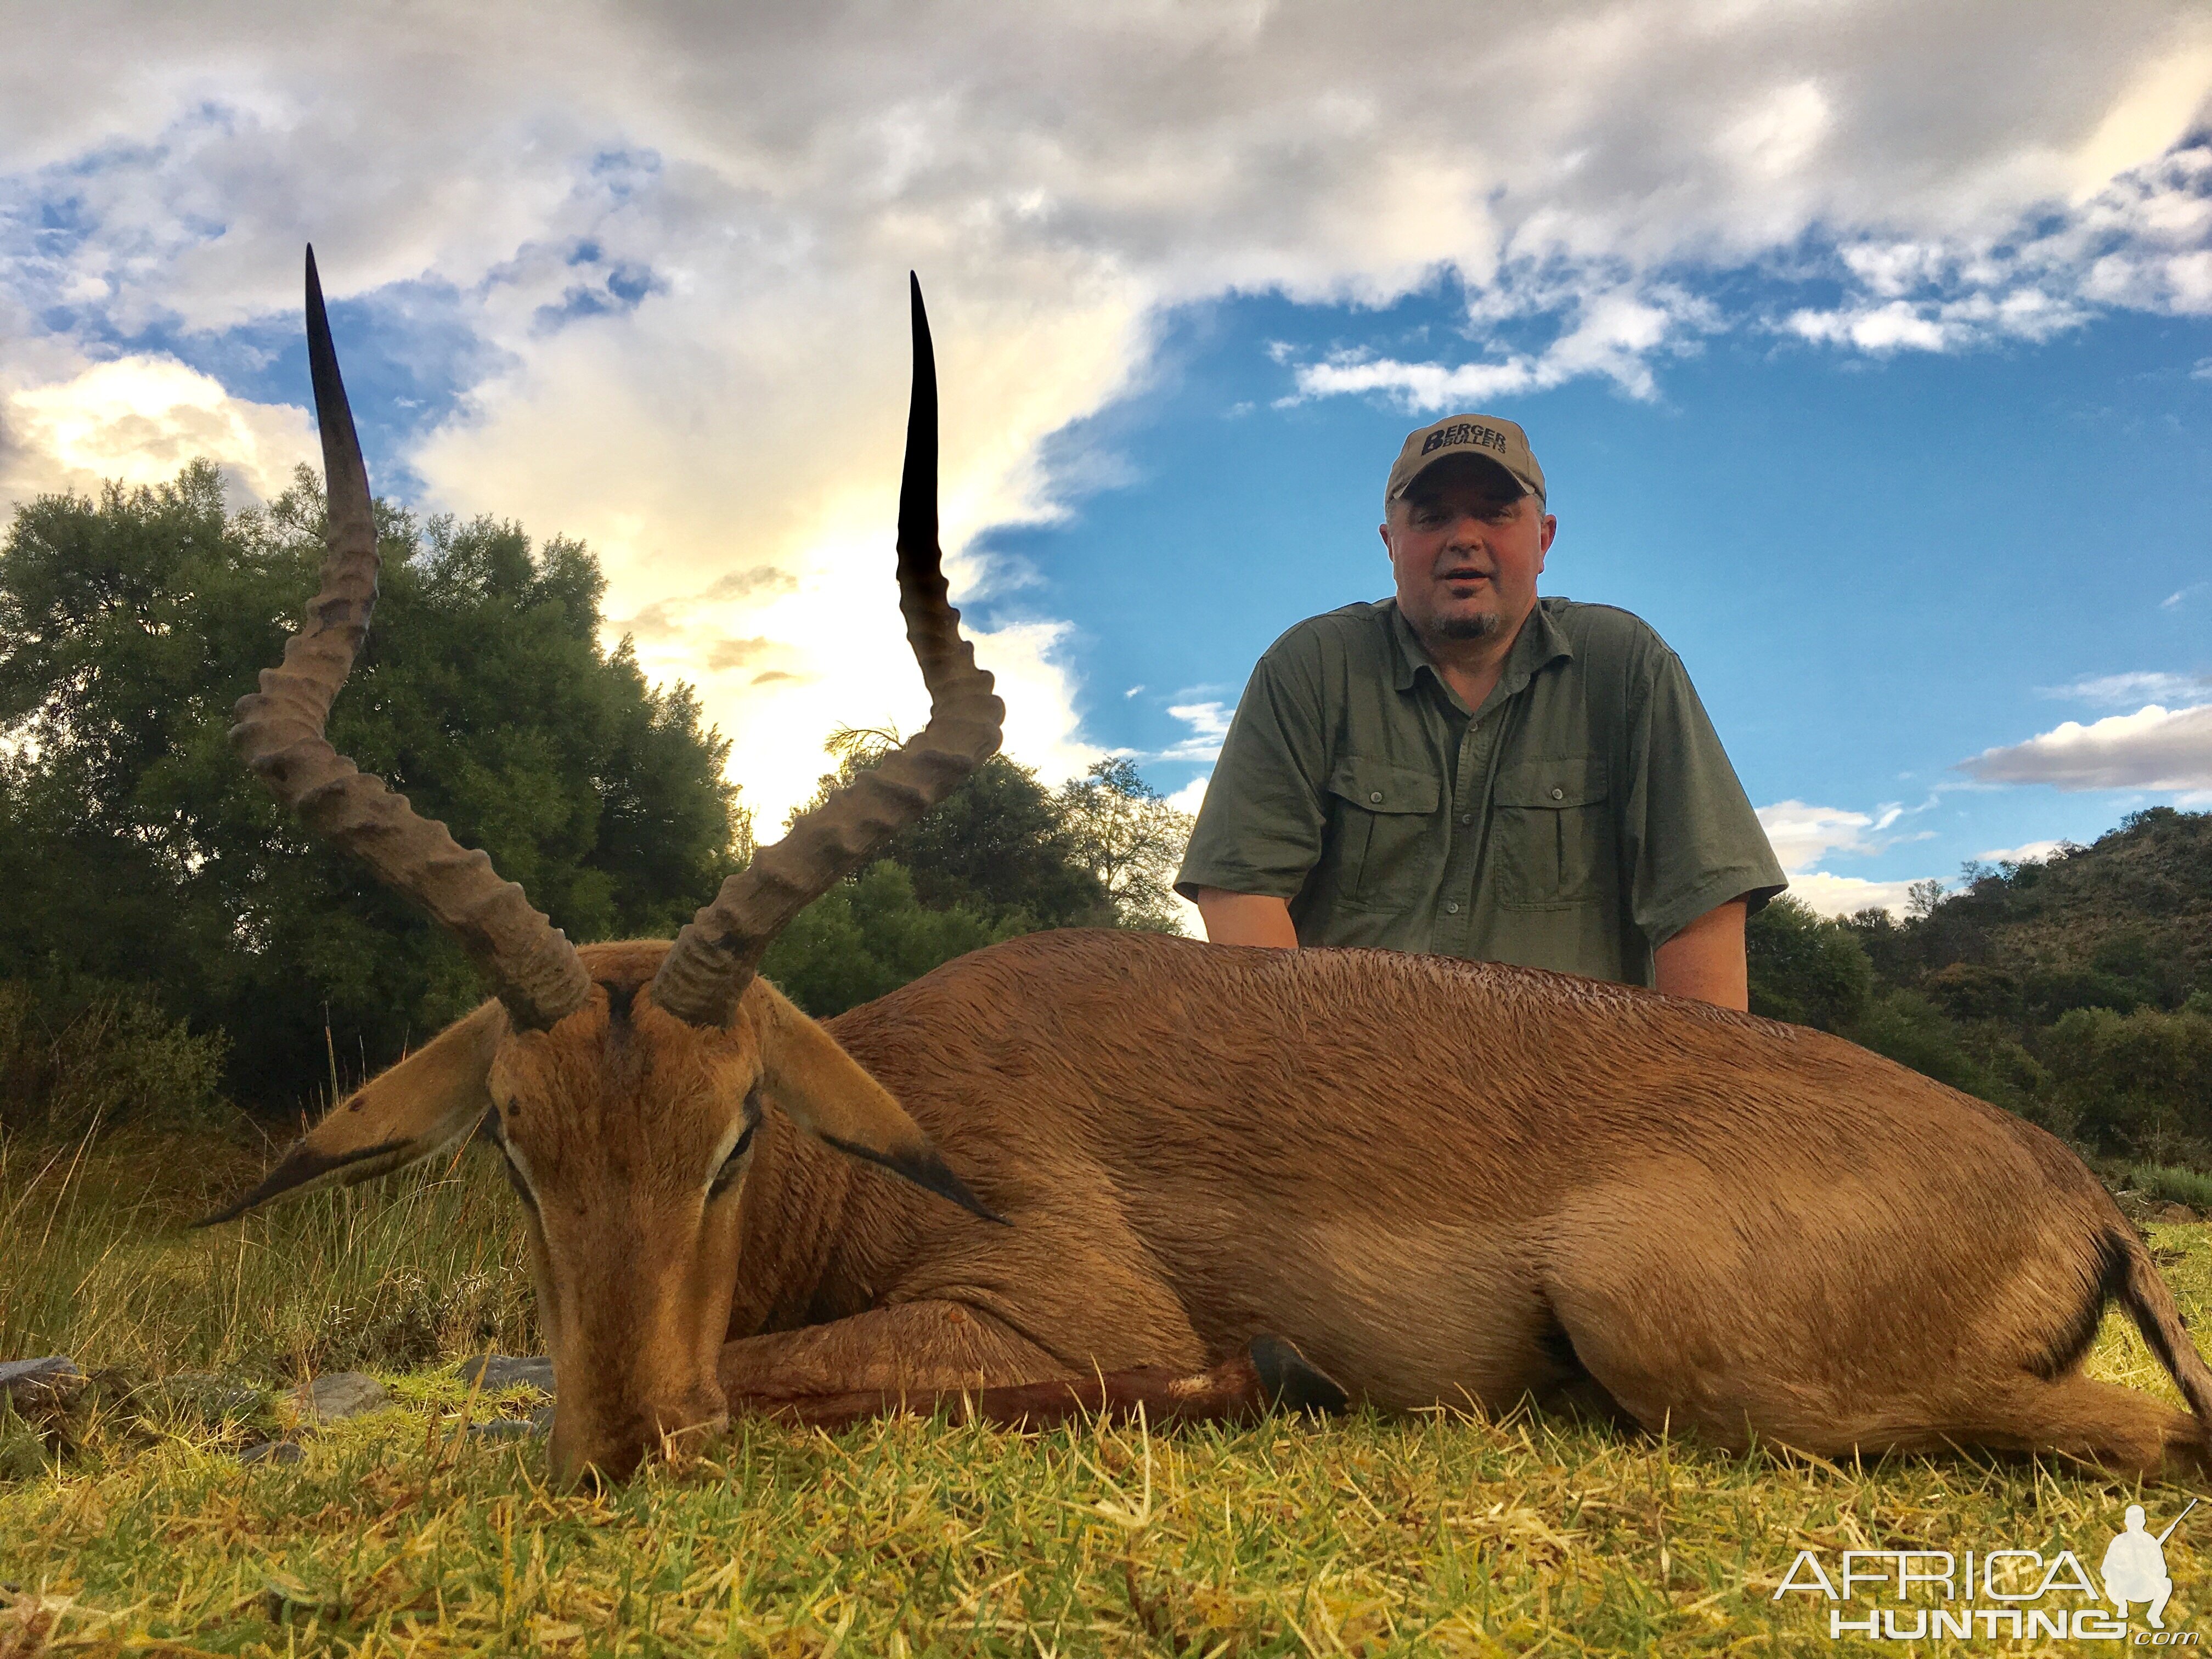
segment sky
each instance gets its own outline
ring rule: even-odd
[[[2095,836],[2146,805],[2212,806],[2212,16],[2203,4],[1680,0],[1546,6],[446,4],[325,8],[0,2],[0,506],[217,459],[240,507],[274,494],[314,448],[299,318],[301,246],[314,243],[374,487],[422,513],[489,514],[589,543],[608,574],[608,642],[629,635],[650,675],[696,684],[764,829],[811,791],[835,725],[920,726],[927,702],[900,633],[890,554],[906,385],[905,273],[921,273],[944,388],[944,532],[956,597],[1008,703],[1007,750],[1054,781],[1112,753],[1193,807],[1252,661],[1301,617],[1389,592],[1379,491],[1405,432],[1452,411],[1502,414],[1528,428],[1560,523],[1540,591],[1635,611],[1682,655],[1800,896],[1828,912],[1904,903],[1908,884]]]

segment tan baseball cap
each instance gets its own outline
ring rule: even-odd
[[[1388,477],[1385,507],[1404,496],[1417,477],[1434,463],[1460,455],[1471,455],[1497,464],[1527,492],[1542,498],[1547,495],[1543,473],[1532,453],[1524,430],[1513,422],[1482,414],[1459,414],[1410,433]]]

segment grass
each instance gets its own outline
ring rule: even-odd
[[[2212,1176],[2192,1170],[2169,1165],[2136,1164],[2128,1170],[2125,1185],[2154,1200],[2180,1203],[2204,1211],[2212,1211]]]
[[[1911,1549],[2071,1548],[2094,1569],[2131,1494],[2120,1484],[2065,1468],[1912,1458],[1861,1468],[1762,1451],[1741,1459],[1520,1413],[1493,1423],[1449,1415],[1171,1432],[1096,1423],[1031,1436],[900,1419],[829,1436],[745,1423],[709,1454],[599,1496],[550,1491],[538,1444],[471,1438],[465,1423],[518,1404],[473,1399],[442,1361],[488,1346],[528,1348],[528,1310],[511,1203],[483,1159],[291,1207],[242,1231],[190,1235],[176,1224],[255,1162],[243,1152],[186,1158],[144,1144],[0,1164],[0,1353],[71,1352],[87,1368],[124,1375],[203,1368],[270,1384],[343,1361],[380,1371],[394,1384],[393,1407],[311,1438],[301,1464],[240,1466],[227,1449],[268,1431],[268,1418],[215,1421],[135,1403],[118,1382],[41,1443],[0,1496],[0,1658],[43,1653],[827,1655],[1835,1653],[1821,1601],[1772,1594],[1797,1550]],[[2153,1230],[2169,1276],[2192,1316],[2212,1307],[2212,1235],[2188,1225]],[[2177,1593],[2166,1624],[2185,1631],[2212,1601],[2197,1543],[2202,1510],[2166,1545]],[[2172,1397],[2133,1331],[2112,1321],[2099,1339],[2098,1372]],[[2155,1530],[2186,1498],[2162,1490],[2144,1495]]]

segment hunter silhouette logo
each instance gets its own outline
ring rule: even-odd
[[[1820,1550],[1801,1548],[1771,1595],[1773,1601],[1797,1593],[1826,1601],[1828,1637],[1914,1642],[1935,1638],[2102,1640],[2163,1648],[2198,1646],[2197,1632],[2166,1631],[2162,1616],[2173,1590],[2162,1547],[2201,1500],[2193,1499],[2161,1533],[2150,1534],[2142,1505],[2127,1506],[2123,1529],[2112,1538],[2094,1578],[2086,1563],[2068,1548],[2048,1559],[2037,1548],[1981,1547],[1960,1552],[1908,1547],[1842,1551],[1824,1562]],[[2130,1607],[2141,1607],[2150,1630],[2130,1632]]]
[[[2164,1630],[2162,1613],[2174,1589],[2164,1561],[2163,1545],[2200,1500],[2193,1499],[2177,1518],[2154,1537],[2145,1530],[2145,1510],[2140,1505],[2129,1505],[2124,1513],[2124,1529],[2111,1540],[2100,1567],[2107,1597],[2117,1607],[2119,1619],[2127,1620],[2130,1602],[2146,1602],[2148,1621],[2154,1629]]]

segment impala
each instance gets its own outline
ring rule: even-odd
[[[1183,1416],[1345,1397],[1379,1407],[1559,1406],[1738,1449],[1759,1437],[1823,1455],[1972,1447],[2072,1455],[2138,1476],[2205,1467],[2212,1382],[2142,1243],[2078,1158],[2042,1130],[1832,1036],[1642,990],[1512,967],[1373,951],[1242,950],[1139,933],[1075,931],[1027,936],[971,955],[824,1025],[805,1016],[755,971],[776,930],[995,751],[1003,712],[948,605],[935,533],[935,373],[918,287],[912,309],[915,369],[898,521],[897,579],[909,639],[933,702],[924,730],[763,850],[674,939],[574,946],[489,864],[333,751],[323,730],[369,622],[378,571],[369,493],[309,254],[307,324],[330,499],[323,590],[233,732],[244,763],[308,823],[451,929],[491,981],[495,998],[339,1103],[220,1220],[288,1191],[400,1169],[483,1127],[520,1195],[558,1393],[550,1455],[557,1474],[624,1476],[656,1443],[710,1432],[738,1408],[820,1419],[980,1389],[969,1408],[1009,1416],[1136,1400]],[[2197,1413],[2083,1376],[2081,1362],[2108,1300],[2125,1307]]]

